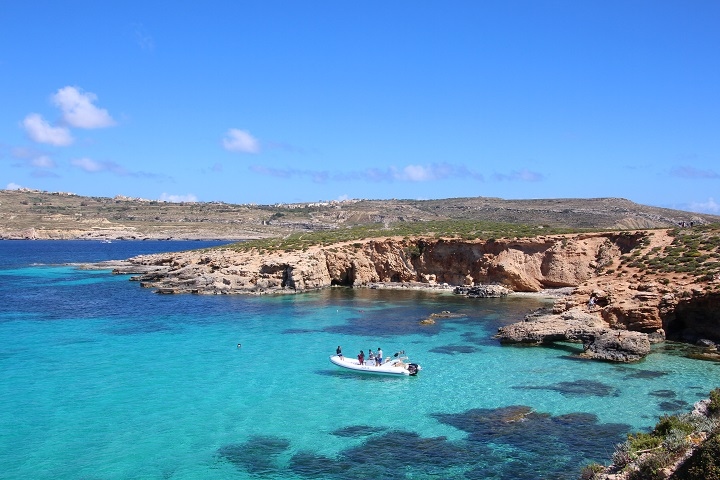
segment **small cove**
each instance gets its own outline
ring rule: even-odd
[[[307,294],[273,297],[158,295],[110,272],[78,270],[64,263],[120,259],[137,254],[200,247],[196,242],[117,242],[105,245],[86,242],[0,242],[0,340],[0,458],[5,468],[0,478],[180,478],[389,478],[577,478],[580,468],[591,461],[608,462],[614,447],[628,432],[653,426],[660,415],[687,411],[720,382],[720,365],[683,358],[672,344],[661,347],[641,363],[622,365],[574,360],[571,345],[552,348],[503,347],[491,338],[499,326],[516,321],[545,302],[540,298],[470,299],[429,292],[335,288]],[[366,377],[338,370],[327,360],[339,343],[347,355],[380,347],[387,353],[404,350],[424,368],[417,378]],[[461,316],[439,319],[435,325],[419,325],[431,313],[448,310]]]

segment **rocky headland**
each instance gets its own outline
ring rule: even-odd
[[[467,240],[448,238],[381,238],[313,247],[294,251],[281,250],[260,252],[254,248],[242,248],[241,244],[203,250],[140,256],[116,266],[115,273],[131,274],[143,286],[165,294],[260,294],[299,293],[333,286],[455,289],[457,293],[473,296],[501,296],[521,293],[560,292],[551,308],[529,314],[523,321],[499,329],[496,337],[501,343],[538,345],[561,341],[582,343],[585,358],[626,362],[641,359],[649,353],[651,343],[671,339],[694,343],[705,342],[708,357],[715,355],[716,342],[720,342],[720,276],[716,273],[700,277],[681,271],[650,270],[633,260],[645,257],[660,258],[683,232],[676,229],[554,235],[509,239]]]
[[[26,190],[0,190],[0,239],[218,239],[239,240],[295,237],[296,244],[270,248],[238,244],[211,250],[139,257],[117,266],[116,272],[138,273],[133,278],[161,293],[234,294],[298,293],[331,286],[460,289],[457,293],[478,297],[572,289],[569,295],[559,295],[552,309],[528,316],[524,322],[501,329],[496,337],[503,343],[540,344],[559,341],[582,342],[587,357],[629,361],[643,356],[649,343],[666,338],[707,345],[706,357],[715,357],[714,344],[720,340],[718,310],[718,245],[703,239],[702,227],[719,222],[720,217],[645,206],[618,198],[511,200],[481,197],[432,200],[350,200],[299,204],[235,205],[218,202],[169,203],[124,197],[104,198]],[[365,229],[361,240],[342,241],[344,233]],[[325,239],[306,242],[303,237],[328,233]],[[384,236],[386,231],[404,230],[400,237]],[[589,232],[558,235],[559,231]],[[625,335],[607,335],[620,329]],[[683,236],[685,244],[675,244]]]

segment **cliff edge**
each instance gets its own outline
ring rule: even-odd
[[[451,238],[382,238],[310,247],[303,250],[261,251],[238,244],[221,248],[135,257],[115,273],[139,273],[133,279],[159,293],[242,294],[296,293],[333,286],[363,287],[378,283],[409,283],[424,286],[497,284],[515,292],[531,292],[572,286],[572,293],[558,299],[552,309],[531,315],[523,322],[500,329],[497,338],[504,343],[539,344],[556,341],[584,342],[587,357],[615,361],[634,361],[648,354],[650,343],[667,338],[695,343],[702,340],[711,348],[720,341],[720,265],[717,261],[717,231],[712,225],[700,228],[554,235],[509,239],[463,240]],[[705,247],[687,247],[681,242],[706,237]],[[686,260],[695,261],[694,270],[690,271]]]

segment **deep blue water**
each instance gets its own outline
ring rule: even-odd
[[[660,415],[685,411],[720,383],[719,364],[685,359],[672,346],[660,347],[640,364],[622,365],[574,360],[575,345],[562,345],[555,348],[502,347],[491,338],[499,326],[516,321],[544,302],[539,298],[468,299],[437,293],[356,289],[331,289],[316,293],[275,297],[158,295],[108,271],[79,270],[67,263],[127,258],[136,254],[205,247],[205,242],[70,242],[15,241],[0,244],[0,479],[235,479],[258,478],[289,479],[468,479],[576,479],[582,466],[595,460],[607,464],[615,447],[629,432],[652,427]],[[347,355],[380,347],[387,353],[404,349],[424,370],[415,378],[372,377],[339,370],[327,360],[339,343]],[[445,309],[462,315],[423,327],[420,320]]]

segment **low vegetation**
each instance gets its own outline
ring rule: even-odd
[[[438,238],[459,238],[465,240],[504,238],[519,238],[566,233],[576,233],[582,231],[591,231],[587,229],[573,229],[542,226],[537,227],[526,225],[492,222],[459,220],[421,222],[365,225],[317,232],[294,233],[282,238],[263,239],[237,243],[227,247],[239,251],[257,250],[262,251],[288,251],[303,250],[313,246],[327,246],[338,243],[358,241],[370,238],[387,237],[411,237],[430,236]]]
[[[720,276],[720,224],[714,224],[698,225],[691,228],[673,228],[670,233],[674,238],[673,242],[664,248],[656,247],[648,251],[638,249],[622,257],[622,265],[638,269],[641,273],[645,271],[651,271],[659,273],[668,273],[683,274],[700,281],[710,281]]]
[[[662,416],[652,431],[630,434],[625,442],[616,446],[613,456],[613,470],[626,473],[628,480],[651,480],[668,478],[668,469],[673,470],[676,463],[681,460],[691,449],[695,449],[691,456],[680,465],[670,478],[680,480],[720,480],[720,387],[710,392],[707,416],[688,414]],[[598,464],[592,464],[584,468],[580,478],[587,480],[594,479],[596,474],[604,472],[606,468]]]

